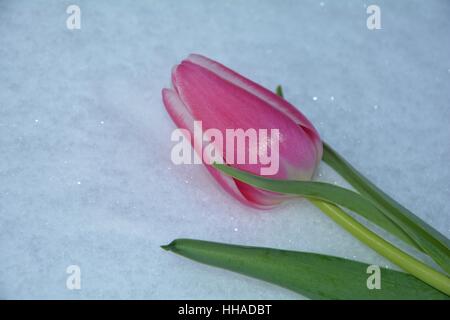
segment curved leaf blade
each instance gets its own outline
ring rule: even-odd
[[[407,274],[389,269],[381,268],[381,289],[368,290],[367,285],[368,276],[367,272],[368,264],[336,257],[318,254],[256,247],[242,246],[189,239],[177,239],[162,248],[198,262],[228,270],[272,283],[314,299],[448,299],[448,296]]]
[[[332,184],[321,182],[289,180],[278,180],[265,178],[242,171],[223,164],[214,164],[215,167],[225,173],[241,181],[262,189],[281,193],[297,195],[312,199],[320,200],[333,203],[351,210],[384,229],[410,245],[417,247],[417,244],[395,223],[390,219],[369,200],[355,192]]]

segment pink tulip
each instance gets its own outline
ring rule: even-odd
[[[311,179],[322,156],[322,143],[318,133],[311,123],[301,112],[288,102],[271,91],[246,78],[222,65],[201,55],[193,54],[173,68],[172,75],[173,88],[162,90],[163,101],[168,112],[178,128],[186,129],[193,134],[193,125],[195,120],[201,120],[203,129],[216,128],[225,134],[225,129],[279,129],[279,168],[277,173],[268,177],[274,179],[307,180]],[[259,208],[270,208],[285,200],[287,196],[258,189],[223,174],[210,165],[206,165],[207,169],[226,191],[245,204]],[[233,167],[255,174],[260,174],[261,163],[254,164],[232,164]],[[270,147],[270,142],[266,140],[266,145]]]

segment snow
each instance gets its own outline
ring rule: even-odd
[[[446,1],[376,1],[381,8],[382,30],[367,30],[366,1],[335,1],[157,1],[110,2],[103,1],[1,1],[0,9],[0,298],[45,298],[80,299],[94,298],[177,299],[298,299],[299,295],[266,283],[190,261],[162,250],[158,247],[180,237],[326,253],[391,267],[390,263],[354,239],[305,200],[291,201],[271,211],[262,212],[244,207],[221,190],[200,165],[176,166],[170,162],[170,135],[174,127],[161,102],[161,89],[170,85],[170,67],[192,52],[204,54],[225,64],[269,88],[283,85],[285,96],[308,116],[320,131],[322,137],[379,186],[446,235],[450,237],[450,146],[450,43],[448,39],[450,4]],[[81,8],[81,30],[68,30],[66,9],[72,3]],[[68,290],[66,267],[77,264],[81,270],[81,290]],[[345,185],[337,175],[324,165],[319,170],[318,179]]]

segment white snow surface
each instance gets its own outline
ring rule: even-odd
[[[170,134],[175,127],[162,105],[161,88],[170,86],[170,68],[192,52],[203,54],[219,61],[269,88],[282,84],[287,98],[315,124],[322,137],[379,186],[445,235],[450,236],[450,104],[450,2],[445,0],[421,1],[375,1],[381,8],[381,30],[368,30],[366,7],[372,3],[357,0],[323,1],[206,1],[0,1],[0,298],[123,299],[298,299],[303,297],[277,286],[191,261],[162,250],[159,246],[181,237],[324,253],[391,267],[390,263],[356,240],[305,200],[290,201],[271,211],[259,211],[245,207],[222,191],[202,166],[174,166],[170,159]],[[81,7],[81,30],[68,30],[66,9],[71,3]],[[77,264],[81,269],[81,290],[68,290],[66,267]],[[321,164],[316,178],[345,185],[331,169]]]

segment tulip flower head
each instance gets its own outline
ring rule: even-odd
[[[322,156],[322,144],[319,134],[307,118],[296,108],[281,97],[215,61],[200,55],[193,54],[172,69],[172,89],[163,89],[162,94],[164,104],[170,116],[185,137],[194,148],[197,156],[223,188],[237,199],[245,204],[259,208],[271,208],[284,200],[288,196],[259,189],[234,179],[218,171],[211,165],[213,161],[227,164],[241,170],[275,179],[292,180],[307,180],[311,179]]]

